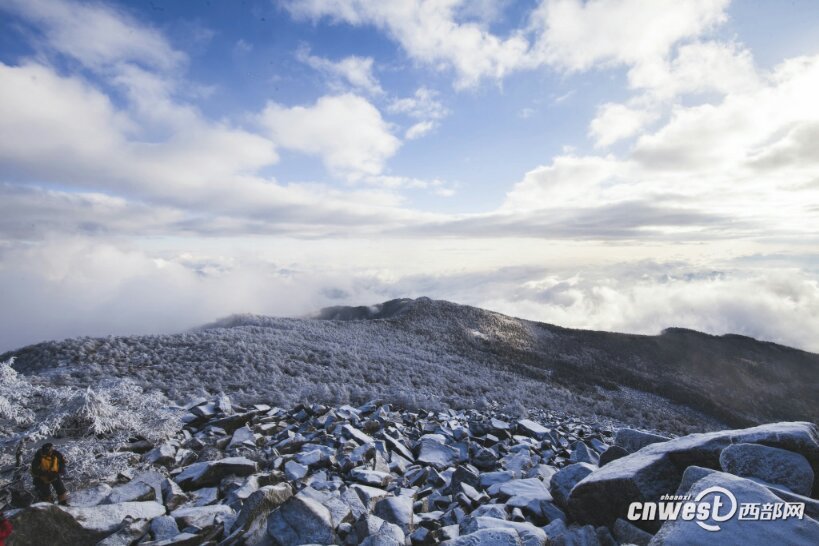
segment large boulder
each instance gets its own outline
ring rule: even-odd
[[[183,507],[173,511],[170,515],[178,522],[180,528],[195,527],[202,529],[210,527],[229,516],[233,515],[234,511],[228,506],[219,504],[206,506],[196,507]]]
[[[85,528],[70,515],[51,503],[38,503],[28,507],[9,514],[9,518],[14,530],[12,534],[6,541],[6,546],[41,546],[45,545],[62,546],[93,546],[104,537],[106,533],[101,533]]]
[[[806,457],[815,471],[819,464],[819,436],[816,425],[806,422],[785,422],[758,426],[747,429],[695,434],[649,445],[630,455],[611,462],[588,475],[571,490],[569,505],[570,515],[579,522],[611,527],[617,518],[625,518],[630,504],[634,502],[654,501],[664,494],[674,494],[686,468],[693,465],[716,469],[720,468],[719,456],[724,448],[737,443],[754,443],[785,449],[799,453]],[[656,521],[634,522],[646,531],[655,532],[659,526]]]
[[[361,546],[403,546],[405,542],[405,535],[398,525],[390,523],[382,520],[380,526],[361,541]],[[378,519],[374,517],[373,519]]]
[[[169,511],[173,511],[180,506],[186,503],[189,499],[188,495],[186,495],[175,481],[166,478],[161,483],[161,491],[163,503]]]
[[[166,510],[163,505],[154,501],[146,501],[142,502],[125,502],[114,504],[106,504],[90,507],[75,507],[71,506],[65,507],[58,507],[70,515],[85,529],[93,533],[97,533],[103,537],[118,530],[123,520],[129,517],[135,520],[143,519],[148,520],[165,514]]]
[[[813,488],[814,474],[809,462],[805,457],[797,453],[777,448],[762,445],[741,443],[728,446],[720,454],[720,464],[723,471],[740,476],[758,479],[774,485],[781,485],[798,494],[809,496]]]
[[[100,504],[108,498],[112,491],[111,486],[103,483],[91,487],[70,493],[70,503],[74,506],[95,506]]]
[[[293,495],[292,487],[286,483],[263,487],[251,494],[243,504],[238,516],[230,529],[231,534],[242,534],[245,546],[257,546],[267,541],[267,519],[269,514]]]
[[[784,501],[794,503],[800,503],[805,505],[804,511],[805,515],[819,521],[819,500],[797,494],[780,486],[774,485],[759,481],[754,478],[749,478],[753,481],[756,481],[768,488],[769,491]],[[706,476],[719,471],[693,466],[687,468],[683,475],[681,483],[676,492],[676,496],[686,495],[693,484]]]
[[[550,483],[550,492],[555,502],[560,506],[565,508],[568,504],[570,494],[575,485],[594,472],[598,467],[587,463],[575,463],[565,467],[552,476]]]
[[[318,502],[306,496],[292,496],[273,513],[268,518],[267,533],[278,546],[295,546],[305,544],[334,544],[336,537],[329,510]]]
[[[117,531],[98,542],[96,546],[131,546],[147,535],[150,527],[150,521],[142,519],[134,520],[127,518],[122,523],[120,527]]]
[[[620,447],[631,453],[638,451],[648,445],[669,441],[671,438],[629,428],[623,428],[616,432],[614,441],[615,445]]]
[[[490,517],[469,517],[460,524],[460,531],[461,535],[468,535],[482,529],[512,529],[517,533],[520,541],[523,546],[544,546],[547,542],[547,535],[543,530],[528,522],[516,522]]]
[[[222,479],[230,475],[247,476],[256,472],[257,466],[255,462],[244,457],[229,457],[223,459],[195,463],[184,468],[182,472],[176,476],[175,480],[183,490],[188,491],[204,487],[217,485]]]
[[[544,427],[538,423],[528,419],[522,419],[517,422],[519,433],[523,435],[533,437],[539,440],[543,439],[550,434],[550,430]]]
[[[298,493],[301,496],[307,496],[323,505],[330,513],[332,525],[335,528],[344,523],[352,523],[355,519],[350,505],[344,500],[340,496],[337,492],[328,492],[315,490],[311,487],[307,487]]]
[[[444,469],[454,464],[458,459],[459,454],[457,450],[446,444],[446,439],[441,434],[427,434],[420,439],[419,444],[419,454],[417,458],[418,462],[433,466],[438,469]]]
[[[637,527],[627,521],[622,519],[618,519],[613,526],[613,533],[618,542],[622,544],[633,544],[637,546],[648,546],[649,542],[652,540],[653,536]]]
[[[104,502],[106,504],[115,504],[125,502],[132,502],[157,500],[155,491],[152,486],[141,481],[132,481],[114,488]]]
[[[388,522],[398,525],[406,535],[412,532],[414,523],[413,518],[413,499],[409,496],[391,496],[378,501],[375,505],[374,510],[374,514],[379,517]]]
[[[150,531],[152,536],[155,541],[160,541],[170,539],[178,535],[180,531],[176,520],[170,516],[160,516],[150,521]]]
[[[143,460],[147,463],[155,465],[169,466],[174,463],[177,450],[175,446],[169,443],[165,442],[154,448],[143,456]]]
[[[739,519],[742,513],[741,505],[745,503],[756,503],[761,508],[768,504],[775,505],[783,502],[764,486],[753,481],[721,472],[713,472],[694,483],[688,493],[695,499],[701,494],[714,487],[724,488],[734,496],[736,501],[735,506],[723,496],[724,505],[720,509],[719,515],[728,515],[734,507],[736,509],[727,521],[704,520],[705,525],[717,526],[719,530],[708,530],[699,525],[697,520],[685,520],[681,518],[665,522],[651,541],[650,545],[679,546],[709,546],[715,544],[786,544],[790,546],[815,546],[819,540],[819,522],[807,517],[800,518],[794,517],[764,520],[758,519]],[[707,492],[702,498],[705,502],[711,497]]]
[[[482,529],[466,535],[461,535],[456,538],[442,542],[442,545],[449,546],[522,546],[518,533],[514,529],[499,527],[490,529]]]

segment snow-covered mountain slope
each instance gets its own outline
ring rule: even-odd
[[[160,388],[173,398],[224,391],[242,401],[264,400],[285,405],[304,401],[353,402],[379,397],[405,405],[479,407],[494,400],[507,407],[538,407],[565,411],[574,415],[607,417],[623,423],[677,433],[729,425],[738,426],[778,420],[819,420],[819,355],[739,336],[712,336],[688,330],[670,329],[655,337],[569,329],[518,319],[472,307],[421,298],[395,300],[373,307],[332,307],[307,320],[243,315],[231,317],[184,334],[76,339],[33,345],[2,356],[16,356],[15,368],[40,380],[78,386],[91,385],[106,377],[130,377],[147,388]]]

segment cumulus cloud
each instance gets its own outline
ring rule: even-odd
[[[636,134],[646,125],[657,118],[657,114],[650,109],[629,106],[616,103],[606,103],[598,108],[597,114],[590,124],[589,132],[598,147],[604,147]]]
[[[161,124],[171,132],[162,142],[143,133],[157,120],[145,120],[133,112],[118,109],[108,96],[78,76],[61,76],[50,67],[34,63],[12,66],[0,63],[0,156],[7,175],[10,170],[18,180],[45,180],[58,184],[67,184],[183,200],[211,191],[215,183],[275,163],[278,159],[274,145],[269,139],[222,123],[209,122],[192,109],[177,105],[158,92],[143,98],[156,97],[154,116],[161,116]]]
[[[414,59],[434,66],[441,65],[454,68],[457,74],[456,86],[461,88],[475,85],[483,77],[501,78],[524,64],[529,44],[525,37],[517,33],[507,38],[501,38],[486,30],[483,25],[473,21],[457,22],[458,11],[463,7],[463,2],[430,2],[425,0],[369,2],[361,0],[343,0],[332,3],[310,0],[306,1],[288,1],[283,4],[294,17],[316,19],[328,17],[334,20],[356,25],[373,25],[389,34]]]
[[[605,103],[598,108],[597,114],[589,126],[589,134],[595,141],[596,146],[604,147],[639,134],[646,126],[667,114],[680,96],[701,97],[711,94],[721,97],[731,94],[755,93],[763,87],[763,78],[757,71],[750,51],[738,44],[710,41],[683,44],[666,57],[652,57],[632,66],[628,73],[629,86],[638,93],[624,103]]]
[[[775,235],[795,242],[819,227],[819,218],[809,205],[819,199],[817,181],[819,173],[816,162],[807,157],[819,118],[819,108],[812,98],[814,89],[819,88],[819,57],[813,56],[786,60],[767,74],[760,75],[750,84],[725,87],[725,95],[712,102],[675,105],[669,118],[650,131],[639,129],[648,113],[629,109],[616,104],[604,106],[592,129],[600,144],[607,144],[626,134],[638,135],[632,148],[620,155],[557,156],[548,164],[529,171],[508,194],[502,210],[549,210],[562,207],[575,207],[580,215],[592,205],[638,202],[664,205],[681,212],[696,213],[678,217],[693,222],[687,235],[703,238],[732,235],[743,238]],[[680,235],[680,225],[667,232]]]
[[[259,121],[269,132],[271,139],[283,148],[319,156],[330,171],[339,175],[357,179],[364,175],[376,175],[381,173],[385,161],[397,151],[401,141],[392,134],[390,126],[382,117],[378,109],[362,97],[352,94],[322,97],[312,106],[286,107],[276,103],[269,103],[260,115]]]
[[[664,56],[677,41],[700,35],[724,21],[728,0],[666,0],[647,3],[637,0],[543,0],[530,12],[527,23],[504,36],[492,34],[480,13],[487,13],[480,5],[466,1],[394,0],[373,3],[362,0],[342,0],[331,2],[316,0],[287,1],[283,4],[294,17],[318,20],[323,18],[355,25],[372,25],[386,32],[415,60],[434,67],[448,67],[456,72],[455,88],[473,87],[484,78],[502,79],[513,72],[549,65],[566,71],[579,71],[602,65],[635,65]],[[499,3],[491,9],[494,16],[498,15]]]
[[[666,57],[671,47],[680,40],[698,35],[724,21],[729,0],[658,0],[647,3],[640,0],[545,0],[532,16],[533,24],[540,27],[541,34],[535,49],[552,65],[572,71],[587,70],[599,65],[638,65],[644,62]]]

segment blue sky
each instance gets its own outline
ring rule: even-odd
[[[715,333],[738,332],[818,351],[819,142],[819,4],[812,2],[582,0],[478,1],[406,1],[88,2],[61,0],[0,0],[0,285],[4,292],[2,349],[51,337],[178,330],[234,312],[301,315],[328,304],[367,304],[395,297],[428,295],[567,326],[654,333],[667,326],[686,326]]]

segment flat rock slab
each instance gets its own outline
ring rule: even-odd
[[[516,522],[488,517],[470,517],[460,524],[460,531],[462,535],[467,535],[483,529],[510,529],[517,532],[520,543],[524,546],[544,546],[547,542],[547,534],[540,528],[528,522]]]
[[[458,460],[459,452],[452,447],[446,444],[446,440],[442,435],[434,434],[429,434],[422,437],[419,442],[419,454],[417,458],[418,462],[433,466],[438,469],[444,469],[454,464]]]
[[[166,510],[163,505],[154,501],[146,501],[142,502],[126,502],[115,504],[108,504],[89,507],[58,507],[73,517],[84,529],[105,535],[115,532],[126,517],[149,520],[165,514]]]
[[[234,514],[234,511],[229,507],[225,505],[208,505],[210,506],[192,507],[184,507],[171,512],[170,516],[176,520],[181,528],[191,527],[196,527],[204,529],[213,525],[217,517],[225,518]]]
[[[230,475],[247,476],[256,472],[257,466],[255,462],[244,457],[229,457],[220,460],[199,462],[187,467],[174,479],[182,489],[187,491],[204,487],[217,485],[225,477]]]
[[[496,491],[501,494],[507,497],[514,497],[519,496],[536,499],[550,501],[552,500],[552,496],[549,491],[541,480],[537,478],[529,478],[525,479],[516,479],[494,485],[489,488],[489,493],[492,494]]]
[[[618,429],[615,435],[614,444],[624,449],[629,453],[633,453],[648,445],[669,441],[671,438],[651,433],[628,428]]]
[[[98,542],[96,546],[131,546],[138,541],[147,535],[150,525],[150,521],[146,520],[133,520],[126,523],[118,530],[104,539]]]
[[[82,506],[86,507],[95,506],[102,503],[112,493],[112,487],[106,484],[102,483],[89,488],[73,492],[70,495],[70,503],[74,506]]]
[[[493,529],[484,529],[443,542],[442,545],[451,546],[522,546],[518,533],[514,529],[504,528],[495,528]]]
[[[132,481],[128,483],[114,488],[104,502],[107,504],[115,504],[125,502],[131,502],[157,500],[154,488],[150,485],[140,481]]]
[[[538,423],[528,419],[522,419],[517,422],[519,431],[522,435],[533,437],[539,440],[546,438],[551,431]]]

